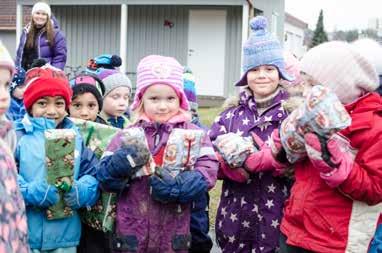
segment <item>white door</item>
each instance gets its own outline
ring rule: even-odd
[[[224,96],[225,55],[226,27],[226,17],[227,15],[225,10],[190,10],[189,15],[188,51],[188,65],[194,73],[196,80],[197,95]]]

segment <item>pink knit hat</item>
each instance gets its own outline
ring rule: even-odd
[[[366,93],[376,90],[379,85],[379,80],[375,68],[371,62],[358,52],[349,43],[337,41],[331,41],[319,45],[311,49],[305,54],[301,60],[301,71],[309,75],[320,84],[329,88],[335,93],[343,104],[347,104],[352,102]]]
[[[175,58],[162,56],[158,55],[151,55],[143,58],[139,63],[137,69],[137,78],[136,91],[135,95],[134,100],[131,106],[131,110],[134,110],[140,105],[142,97],[144,93],[148,87],[154,84],[164,84],[168,85],[174,89],[178,96],[180,101],[180,107],[188,112],[189,104],[187,98],[183,90],[183,68]]]
[[[4,45],[3,44],[1,40],[0,41],[0,67],[3,67],[9,69],[12,77],[15,71],[15,66],[13,61],[8,51]]]

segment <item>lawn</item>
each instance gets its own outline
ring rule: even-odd
[[[221,180],[217,181],[216,186],[209,192],[210,196],[209,216],[210,220],[210,229],[214,229],[215,220],[218,204],[219,204],[221,189],[222,182],[220,181]],[[221,108],[200,108],[199,110],[199,114],[202,124],[206,126],[210,127],[214,120],[217,115],[221,112]]]

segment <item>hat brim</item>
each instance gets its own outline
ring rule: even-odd
[[[295,78],[287,73],[284,69],[278,69],[280,76],[280,78],[285,80],[291,82],[295,80]],[[236,86],[244,86],[248,85],[247,82],[247,73],[251,70],[248,70],[248,71],[244,73],[240,79],[235,85]]]

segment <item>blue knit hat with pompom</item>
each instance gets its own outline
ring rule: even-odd
[[[248,39],[245,43],[243,47],[243,62],[242,69],[244,74],[241,78],[237,83],[236,86],[243,86],[247,85],[247,73],[252,69],[262,65],[271,65],[275,66],[278,70],[281,78],[291,82],[295,79],[288,74],[285,69],[285,65],[283,57],[283,50],[279,41],[271,34],[267,30],[268,23],[266,18],[262,16],[257,16],[250,21],[250,25],[252,33]]]

